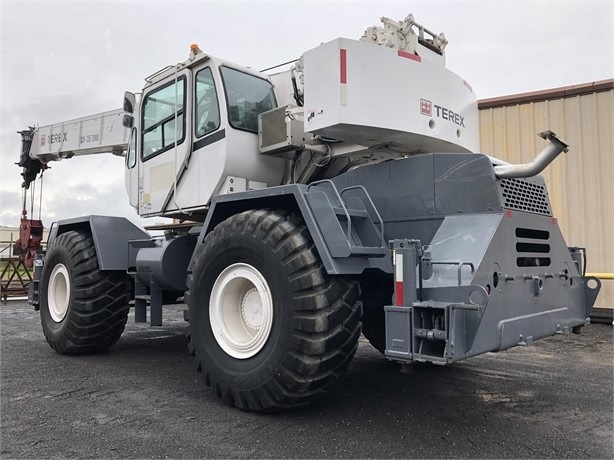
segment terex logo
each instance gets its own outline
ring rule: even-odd
[[[449,109],[436,105],[435,104],[436,112],[436,116],[452,122],[460,126],[465,127],[464,122],[464,117],[454,112]]]
[[[420,114],[428,116],[433,116],[433,106],[435,109],[435,116],[442,119],[450,121],[460,126],[465,127],[464,121],[464,117],[457,113],[447,108],[437,105],[433,105],[431,101],[424,99],[420,99]]]
[[[432,114],[432,105],[431,101],[423,99],[420,99],[420,113],[424,115],[431,116]]]
[[[50,144],[55,143],[57,143],[67,141],[67,132],[61,132],[63,133],[53,134],[49,136],[50,140]]]

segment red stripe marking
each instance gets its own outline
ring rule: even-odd
[[[346,49],[340,49],[340,82],[343,84],[347,83],[347,54]]]
[[[512,216],[512,211],[510,210],[506,210],[505,215],[507,216],[505,217],[511,218]]]
[[[551,220],[552,224],[556,225],[557,223],[557,218],[553,217],[552,218]]]
[[[395,305],[398,306],[403,306],[403,282],[397,282],[399,281],[395,282]]]
[[[411,53],[405,51],[399,50],[398,51],[398,56],[406,58],[419,62],[421,62],[421,57]]]

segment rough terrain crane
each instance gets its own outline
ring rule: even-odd
[[[600,284],[584,276],[582,252],[567,247],[552,212],[544,180],[537,174],[568,146],[549,131],[541,134],[549,143],[531,164],[511,165],[476,152],[479,147],[477,100],[470,85],[445,67],[446,38],[416,23],[411,15],[401,22],[383,18],[384,27],[370,27],[361,40],[337,39],[305,52],[287,71],[266,74],[208,55],[193,44],[189,59],[148,76],[140,98],[126,92],[122,109],[23,132],[21,165],[26,186],[48,162],[80,155],[107,152],[125,155],[125,180],[129,201],[141,217],[166,216],[183,222],[155,238],[122,217],[88,216],[59,221],[52,229],[46,254],[36,260],[36,280],[29,299],[40,311],[43,331],[52,349],[65,354],[93,353],[111,346],[121,337],[132,303],[136,321],[162,325],[162,307],[185,295],[190,337],[189,349],[204,380],[226,403],[250,410],[277,410],[308,403],[322,396],[346,370],[356,350],[360,331],[388,359],[405,365],[417,361],[444,365],[491,351],[502,350],[556,334],[566,334],[586,324]]]

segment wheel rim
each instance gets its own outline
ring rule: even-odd
[[[213,286],[210,299],[209,313],[211,327],[217,343],[228,355],[238,359],[247,359],[257,354],[264,346],[270,334],[273,321],[273,302],[271,292],[265,278],[257,269],[250,265],[242,263],[237,263],[228,267],[220,273]]]
[[[52,270],[49,281],[48,293],[48,298],[49,312],[52,319],[56,322],[61,322],[64,318],[68,310],[70,295],[70,280],[67,268],[62,264],[57,264]]]

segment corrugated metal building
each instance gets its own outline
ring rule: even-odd
[[[570,151],[555,160],[542,174],[547,184],[554,214],[569,245],[585,247],[588,254],[587,272],[614,273],[614,79],[585,84],[483,100],[479,101],[481,152],[495,156],[511,163],[525,163],[531,161],[548,143],[535,135],[549,128],[570,146]],[[614,309],[614,280],[602,280],[602,290],[594,306]]]

